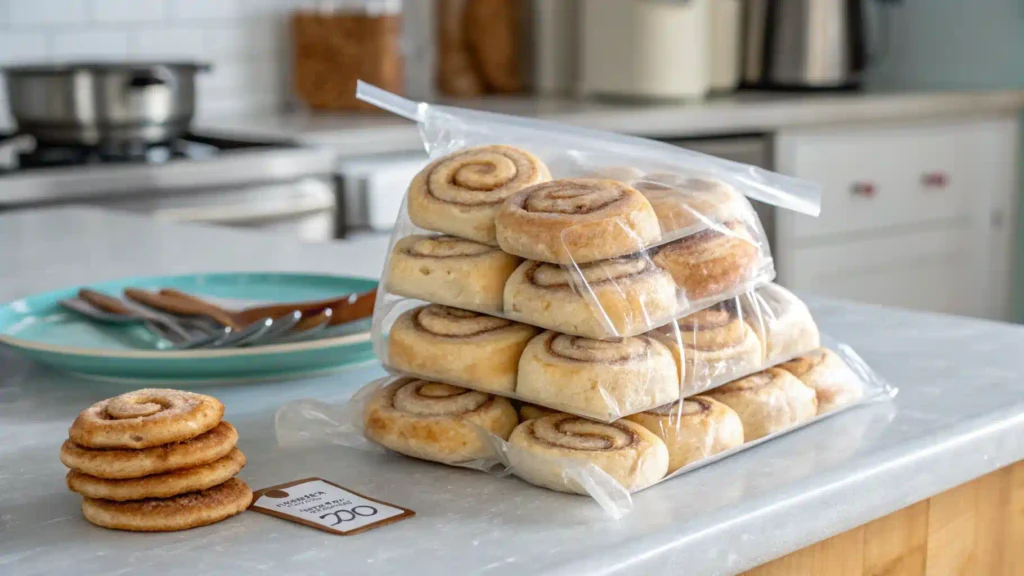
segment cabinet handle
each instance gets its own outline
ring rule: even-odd
[[[865,198],[874,198],[877,194],[877,187],[872,182],[854,182],[851,187],[851,194]]]
[[[950,179],[947,173],[939,171],[929,172],[922,175],[921,182],[924,187],[934,189],[942,189],[947,187]]]

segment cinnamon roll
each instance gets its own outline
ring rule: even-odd
[[[703,230],[656,248],[653,257],[654,262],[671,274],[676,284],[690,303],[725,294],[735,295],[738,286],[754,277],[764,264],[759,245],[750,235],[745,224],[738,221],[734,221]]]
[[[556,414],[524,422],[516,427],[509,440],[509,457],[512,463],[513,473],[530,483],[557,491],[585,494],[584,487],[577,482],[571,469],[580,465],[593,464],[613,478],[631,492],[640,490],[660,480],[667,473],[669,457],[664,441],[642,426],[627,420],[603,423],[567,414]]]
[[[741,298],[747,322],[761,335],[765,350],[765,366],[774,365],[820,347],[820,337],[818,328],[807,306],[791,292],[773,282],[750,293]]]
[[[501,313],[503,304],[503,291],[507,280],[521,262],[520,258],[506,253],[494,247],[446,235],[436,236],[412,235],[399,240],[395,245],[388,262],[389,269],[386,281],[388,291],[400,295],[485,313]]]
[[[744,321],[740,314],[741,309],[734,298],[681,318],[675,322],[658,329],[654,333],[672,352],[680,369],[684,396],[700,392],[714,386],[754,372],[763,367],[762,344],[754,329]]]
[[[498,145],[472,148],[451,154],[432,162],[413,178],[407,193],[408,212],[413,223],[422,228],[445,233],[497,247],[495,233],[495,217],[504,200],[527,186],[550,180],[550,174],[545,164],[527,151],[510,146]]]
[[[390,383],[372,396],[365,405],[363,413],[365,435],[369,439],[397,452],[417,458],[449,464],[457,464],[489,457],[491,453],[478,432],[479,427],[506,440],[518,422],[516,411],[507,399],[455,386],[422,380],[405,378]]]
[[[497,241],[504,251],[533,260],[565,264],[582,264],[632,254],[661,239],[656,216],[649,202],[634,188],[617,181],[593,179],[565,179],[538,184],[525,189],[506,200],[498,214],[496,221]]]
[[[433,304],[407,311],[400,316],[391,328],[388,340],[388,363],[390,367],[412,375],[465,385],[477,389],[504,394],[511,394],[515,389],[517,367],[524,348],[538,330],[532,327],[505,319],[440,305]]]
[[[644,332],[669,320],[677,310],[677,297],[675,287],[669,274],[656,266],[642,254],[588,264],[570,268],[546,263],[526,261],[514,272],[505,286],[504,307],[506,316],[534,325],[566,333],[600,339],[631,336]]]
[[[610,419],[674,401],[679,398],[679,382],[677,366],[671,354],[664,344],[648,336],[631,337],[616,341],[603,341],[547,331],[530,340],[520,359],[516,393],[523,400],[601,419]]]
[[[206,395],[171,389],[141,389],[98,402],[80,413],[69,429],[69,438],[75,444],[82,447],[101,449],[142,449],[191,439],[216,427],[221,421],[225,407],[215,398]]]
[[[724,404],[706,396],[695,396],[659,408],[628,416],[626,418],[640,424],[655,434],[666,443],[669,453],[669,474],[689,464],[743,444],[744,440],[743,425],[736,412]]]
[[[817,413],[817,402],[814,390],[804,384],[790,373],[778,368],[771,368],[729,383],[704,394],[729,406],[738,414],[743,424],[744,437],[747,442],[755,440],[774,433],[783,431],[813,419]]]
[[[730,185],[723,181],[712,177],[700,177],[671,173],[653,173],[631,182],[650,202],[657,217],[663,235],[670,236],[675,232],[699,226],[703,227],[710,223],[720,223],[730,221],[746,221],[754,215],[753,209],[745,198]]]
[[[838,355],[824,347],[778,366],[786,371],[814,390],[818,403],[817,414],[824,414],[845,405],[856,402],[863,397],[863,389],[860,379]]]

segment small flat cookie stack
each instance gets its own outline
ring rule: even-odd
[[[243,453],[236,448],[238,433],[232,425],[222,420],[224,407],[217,399],[205,395],[169,389],[142,389],[99,402],[81,412],[69,429],[69,438],[61,448],[61,461],[71,470],[66,477],[69,489],[83,495],[82,511],[86,519],[93,524],[112,529],[147,532],[183,530],[218,522],[245,510],[251,502],[252,492],[246,484],[235,477],[247,462]]]

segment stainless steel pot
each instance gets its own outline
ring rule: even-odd
[[[187,130],[195,112],[195,77],[198,72],[208,70],[210,65],[191,63],[82,63],[78,64],[17,66],[4,68],[11,114],[18,126],[18,132],[33,135],[41,145],[82,145],[87,146],[158,143],[173,139]]]

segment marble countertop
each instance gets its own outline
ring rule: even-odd
[[[7,575],[68,573],[113,575],[141,570],[165,574],[269,573],[448,574],[732,574],[806,546],[1024,458],[1024,328],[983,321],[807,298],[824,331],[852,345],[881,374],[902,389],[895,401],[854,409],[635,495],[633,513],[613,521],[590,499],[537,489],[516,479],[332,446],[284,449],[274,440],[273,415],[278,405],[295,398],[341,399],[383,372],[375,365],[305,380],[208,388],[227,405],[227,419],[238,427],[249,463],[240,476],[256,489],[313,475],[416,511],[414,518],[352,537],[334,536],[259,514],[247,513],[220,524],[179,533],[137,534],[108,531],[88,525],[80,516],[78,496],[67,492],[57,452],[70,422],[81,409],[124,388],[56,373],[0,350],[0,571]],[[240,231],[155,224],[139,217],[81,209],[0,214],[0,246],[18,248],[0,250],[0,302],[38,291],[132,275],[229,270],[297,270],[376,275],[387,251],[384,239],[306,246],[286,238]]]
[[[801,127],[935,119],[1014,114],[1024,107],[1024,90],[993,91],[873,92],[839,93],[741,93],[694,102],[666,104],[615,103],[602,101],[536,97],[494,97],[442,102],[452,105],[536,118],[654,138],[679,138],[715,135],[767,132]],[[422,145],[415,124],[386,113],[323,113],[296,112],[250,117],[204,118],[197,123],[199,131],[229,131],[272,137],[290,137],[308,143],[329,146],[344,156],[422,151]]]

